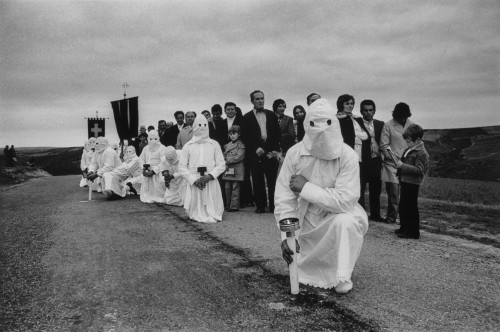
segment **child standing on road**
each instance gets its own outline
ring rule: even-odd
[[[413,124],[404,131],[403,136],[409,147],[405,150],[401,159],[397,161],[398,175],[401,188],[400,195],[399,215],[400,219],[400,228],[395,231],[396,235],[400,238],[406,238],[419,239],[420,235],[419,228],[420,230],[419,221],[420,222],[418,206],[418,192],[428,168],[429,160],[429,155],[426,150],[422,139],[424,131],[419,125]]]
[[[237,125],[233,125],[228,131],[230,142],[224,146],[224,156],[226,163],[226,170],[222,178],[225,182],[226,204],[226,211],[231,212],[238,211],[240,206],[240,185],[244,178],[245,171],[244,167],[245,147],[240,138],[240,127]]]

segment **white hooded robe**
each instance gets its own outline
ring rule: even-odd
[[[90,166],[89,171],[96,173],[99,177],[94,180],[94,183],[97,183],[98,187],[97,192],[102,192],[103,190],[102,176],[107,172],[111,171],[122,164],[121,160],[119,158],[114,150],[108,146],[108,142],[106,138],[102,137],[99,137],[96,142],[95,148],[97,152],[95,152]]]
[[[136,155],[134,147],[129,147],[125,154],[125,161],[119,166],[110,172],[103,173],[104,190],[111,190],[117,195],[124,197],[126,196],[127,188],[125,188],[125,180],[130,177],[134,177],[139,176],[142,172],[142,160]]]
[[[162,203],[166,188],[164,183],[164,179],[161,173],[161,158],[165,153],[166,147],[160,143],[158,132],[153,130],[148,135],[148,144],[143,149],[140,157],[142,160],[143,164],[150,164],[150,170],[153,170],[155,174],[150,177],[143,176],[140,194],[140,201],[147,203],[151,203],[155,202]]]
[[[183,206],[187,183],[185,178],[180,174],[179,169],[179,162],[182,154],[181,150],[176,150],[170,145],[167,149],[166,155],[162,157],[161,161],[162,165],[162,171],[167,170],[175,177],[170,182],[169,187],[165,189],[164,201],[166,204],[178,206]]]
[[[327,288],[335,287],[341,282],[351,281],[351,276],[363,243],[363,238],[368,228],[368,220],[365,210],[357,203],[360,193],[359,166],[357,153],[343,142],[335,111],[325,99],[320,99],[311,104],[304,122],[305,133],[304,140],[298,143],[288,150],[276,184],[275,199],[275,217],[277,221],[287,218],[299,218],[300,229],[295,233],[301,249],[297,256],[299,275],[299,282],[316,287]],[[300,193],[292,191],[289,186],[292,175],[302,175],[308,181]],[[282,240],[286,238],[286,234],[282,232]]]
[[[221,174],[225,171],[226,166],[224,157],[221,148],[217,141],[209,138],[209,132],[207,120],[202,116],[198,116],[193,123],[193,138],[183,147],[181,157],[179,163],[179,173],[186,179],[187,183],[184,205],[184,207],[190,218],[199,222],[210,223],[215,223],[222,220],[224,209],[222,194],[217,178]],[[209,181],[203,191],[193,185],[196,180],[201,177],[200,173],[197,171],[198,167],[206,167],[205,175],[211,174],[215,180]]]

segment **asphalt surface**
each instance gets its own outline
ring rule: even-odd
[[[491,331],[500,329],[500,249],[468,240],[424,232],[419,241],[398,239],[392,233],[394,225],[371,223],[353,278],[354,288],[348,295],[340,296],[331,291],[301,286],[301,296],[294,298],[289,295],[286,265],[280,256],[278,232],[272,214],[256,215],[251,208],[235,213],[225,213],[223,222],[215,224],[200,224],[187,219],[183,209],[157,204],[144,204],[134,197],[106,202],[101,194],[94,194],[94,200],[89,203],[86,189],[78,188],[78,176],[67,176],[37,179],[18,186],[0,189],[1,308],[0,331],[229,331],[261,329],[265,330],[400,331],[438,330],[443,331]]]

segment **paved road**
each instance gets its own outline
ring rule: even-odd
[[[0,277],[2,284],[0,330],[89,331],[145,331],[160,330],[209,331],[256,329],[285,330],[345,330],[350,331],[373,330],[404,331],[415,330],[494,330],[500,328],[500,249],[452,237],[424,233],[420,241],[396,239],[392,234],[392,225],[372,224],[353,278],[355,288],[349,295],[339,296],[331,292],[303,287],[303,294],[296,300],[288,295],[287,270],[279,251],[279,233],[270,214],[256,215],[249,209],[243,212],[226,214],[223,222],[213,225],[200,224],[189,221],[181,208],[144,204],[135,198],[104,202],[102,195],[95,194],[96,201],[88,202],[86,190],[77,187],[78,178],[73,176],[40,179],[0,192],[0,242],[2,271]]]

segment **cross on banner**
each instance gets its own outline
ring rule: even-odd
[[[95,137],[95,138],[103,136],[105,136],[105,119],[103,118],[89,118],[88,121],[88,138]]]
[[[90,130],[93,134],[94,132],[94,137],[98,138],[98,133],[103,131],[102,130],[101,127],[100,129],[97,123],[94,123],[94,127]]]

